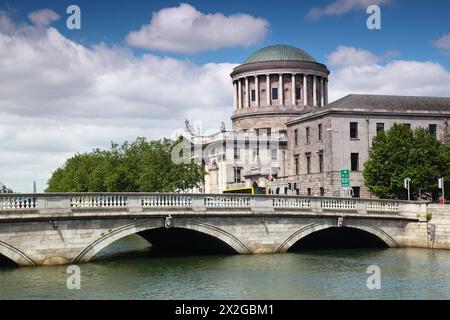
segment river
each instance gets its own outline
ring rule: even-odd
[[[450,250],[434,250],[409,248],[393,249],[373,249],[317,250],[282,254],[250,255],[161,256],[152,254],[151,249],[145,241],[137,236],[130,236],[111,245],[98,255],[94,261],[80,265],[81,275],[81,289],[67,290],[67,266],[37,267],[0,267],[0,299],[450,299]],[[381,269],[380,289],[367,289],[367,278],[372,275],[365,272],[370,265],[376,265]]]

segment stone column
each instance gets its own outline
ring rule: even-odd
[[[233,107],[235,111],[237,108],[237,96],[236,98],[237,90],[237,86],[235,81],[233,81]]]
[[[278,85],[279,89],[279,97],[278,97],[280,101],[279,105],[282,106],[284,105],[284,97],[283,78],[283,74],[279,74],[279,81]]]
[[[238,79],[238,108],[241,109],[242,107],[242,86],[241,79]]]
[[[317,104],[317,92],[316,94],[317,86],[316,81],[317,79],[315,75],[313,75],[313,106],[316,106]]]
[[[321,85],[320,92],[321,106],[324,106],[324,79],[325,78],[321,77]]]
[[[245,104],[244,104],[246,108],[250,107],[250,103],[249,86],[249,82],[248,77],[245,77],[245,88],[246,92],[245,99]]]
[[[295,78],[295,73],[292,74],[291,92],[292,90],[291,95],[292,106],[295,106],[296,104],[296,98],[295,91],[296,87]]]
[[[267,99],[267,106],[270,106],[271,104],[271,95],[270,88],[271,90],[270,81],[270,74],[266,75],[266,83]]]
[[[304,106],[307,106],[308,103],[307,98],[308,100],[307,89],[307,76],[305,73],[303,76],[303,96]]]
[[[256,107],[259,107],[259,78],[257,74],[255,77],[255,99]]]
[[[325,104],[328,104],[328,78],[325,78],[325,86],[324,90],[325,100]]]

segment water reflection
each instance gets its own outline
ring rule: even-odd
[[[363,249],[319,250],[281,254],[253,255],[216,255],[166,256],[156,255],[147,242],[137,236],[130,236],[113,244],[98,254],[93,262],[80,265],[82,274],[81,290],[66,290],[66,266],[46,267],[6,268],[0,269],[0,298],[6,299],[273,299],[450,299],[450,251],[419,249]],[[366,286],[368,265],[379,265],[381,269],[381,290],[369,290]]]

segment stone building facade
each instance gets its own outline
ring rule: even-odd
[[[448,137],[448,119],[450,115],[450,98],[390,96],[374,95],[349,95],[328,104],[328,69],[303,50],[285,45],[276,45],[264,48],[251,55],[243,64],[236,67],[231,74],[233,90],[232,130],[220,132],[211,136],[189,135],[190,144],[202,151],[195,157],[204,164],[207,174],[203,188],[197,191],[212,193],[220,193],[227,189],[256,185],[267,188],[268,193],[368,197],[372,197],[363,181],[362,172],[373,138],[379,130],[387,130],[395,123],[405,123],[413,129],[420,126],[427,128],[442,141]],[[350,188],[340,187],[340,174],[343,169],[350,169]]]
[[[313,111],[287,123],[288,133],[287,176],[283,179],[297,182],[299,193],[315,195],[372,197],[365,185],[362,173],[364,163],[368,160],[372,140],[380,130],[388,130],[396,123],[405,124],[413,130],[418,127],[426,128],[440,140],[444,141],[448,134],[448,119],[450,115],[450,98],[444,98],[392,96],[369,95],[349,95],[331,103],[324,108]],[[350,170],[350,188],[341,188],[340,175],[340,170]]]

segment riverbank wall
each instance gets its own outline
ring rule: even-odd
[[[427,236],[428,248],[443,249],[450,249],[450,205],[428,205],[427,212],[431,217],[427,224]]]

